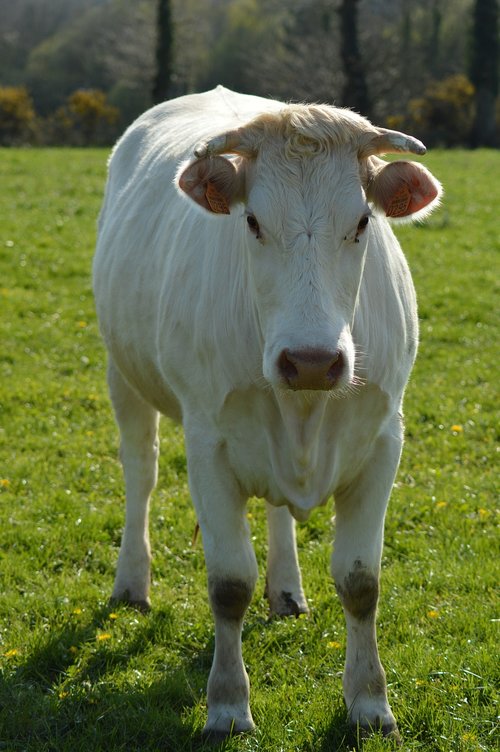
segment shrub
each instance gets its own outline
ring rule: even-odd
[[[388,127],[397,127],[406,129],[423,139],[428,145],[451,146],[465,145],[469,143],[475,115],[475,88],[465,75],[457,74],[440,81],[433,81],[429,83],[422,97],[409,100],[407,116],[395,115],[388,119]]]
[[[119,110],[107,102],[104,92],[97,90],[86,90],[80,89],[71,94],[64,105],[58,109],[52,118],[52,140],[60,144],[76,145],[81,146],[106,144],[114,138],[114,127],[119,118]]]
[[[33,139],[35,135],[35,131],[36,117],[32,100],[27,91],[24,87],[0,87],[0,144],[5,146],[22,144]]]

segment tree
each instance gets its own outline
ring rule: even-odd
[[[149,0],[137,0],[133,3],[123,0],[111,0],[87,10],[55,34],[48,37],[31,51],[26,66],[24,82],[32,95],[38,112],[45,117],[60,106],[72,92],[78,89],[98,89],[110,94],[111,103],[122,108],[122,102],[115,101],[114,88],[118,85],[126,88],[128,93],[141,92],[145,101],[137,112],[130,113],[133,118],[151,104],[150,91],[154,68],[153,63],[153,40],[154,14]]]
[[[156,52],[156,69],[152,91],[152,97],[155,104],[162,102],[167,97],[172,74],[173,42],[173,34],[171,4],[169,0],[158,0],[157,11],[157,29]]]
[[[472,142],[474,146],[494,146],[497,139],[496,134],[495,102],[498,92],[499,43],[498,38],[498,9],[497,0],[476,0],[474,6],[470,74],[471,80],[476,89],[476,115],[472,135]]]
[[[442,20],[442,10],[440,0],[433,0],[430,10],[430,31],[428,36],[427,49],[427,69],[435,79],[439,74],[440,50]]]
[[[204,72],[200,71],[197,84],[201,89],[220,84],[244,93],[267,95],[274,95],[274,86],[276,66],[281,61],[283,36],[282,17],[288,15],[288,11],[283,9],[282,0],[238,0],[225,0],[214,5],[211,12],[212,38],[210,45],[210,55]]]
[[[332,102],[351,106],[382,125],[405,117],[411,100],[420,99],[431,82],[443,82],[453,76],[468,74],[477,91],[477,120],[473,143],[493,142],[494,99],[498,89],[497,10],[494,0],[345,0],[199,0],[15,0],[0,0],[0,86],[26,87],[41,118],[50,118],[75,90],[102,90],[110,103],[121,111],[115,130],[121,129],[151,105],[154,88],[154,101],[212,87],[219,83],[244,92],[288,100]],[[474,7],[474,53],[471,40]],[[481,135],[488,122],[490,136]],[[466,142],[471,144],[472,125]],[[491,13],[484,21],[485,7]]]
[[[343,0],[339,8],[341,32],[341,55],[346,79],[342,96],[342,104],[353,108],[361,114],[369,116],[371,107],[358,40],[358,0]]]
[[[330,0],[304,0],[299,3],[281,4],[291,6],[274,14],[276,19],[267,18],[266,22],[272,36],[260,54],[256,55],[252,67],[253,77],[259,76],[261,93],[283,99],[307,102],[323,102],[328,103],[339,102],[344,78],[341,68],[339,56],[340,38],[338,16],[334,3]]]

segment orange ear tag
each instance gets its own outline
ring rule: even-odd
[[[386,210],[386,216],[395,218],[398,217],[406,216],[412,195],[407,185],[403,185],[403,187],[394,194]]]
[[[212,211],[217,214],[230,214],[229,206],[224,196],[211,181],[207,182],[205,197]]]

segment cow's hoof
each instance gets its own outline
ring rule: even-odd
[[[205,727],[202,732],[202,738],[203,742],[214,746],[222,744],[229,739],[233,737],[251,733],[254,731],[255,727],[253,725],[248,728],[244,728],[238,729],[234,726],[228,730],[213,729]]]
[[[292,593],[287,591],[282,591],[278,594],[267,594],[269,601],[271,616],[285,617],[292,616],[297,617],[303,614],[308,614],[309,610],[304,596],[293,597]]]
[[[118,596],[113,595],[109,601],[109,606],[111,607],[123,605],[133,608],[143,613],[148,613],[151,609],[151,602],[149,598],[143,599],[132,599],[128,590],[127,590]]]
[[[208,718],[202,733],[202,738],[206,741],[212,744],[219,744],[231,737],[252,732],[255,728],[250,709],[237,708],[229,706],[222,706],[218,709],[212,708],[209,712]]]
[[[232,737],[250,733],[254,730],[253,729],[243,730],[235,730],[233,729],[228,731],[214,730],[204,728],[201,736],[203,742],[212,746],[217,746],[222,744]]]
[[[367,739],[377,733],[381,733],[383,737],[395,742],[398,747],[403,743],[397,726],[395,723],[389,723],[381,725],[376,723],[374,725],[366,724],[359,724],[353,727],[353,729],[358,736],[360,741]]]
[[[231,735],[222,731],[208,730],[203,729],[201,736],[203,743],[213,746],[218,746],[224,743]]]

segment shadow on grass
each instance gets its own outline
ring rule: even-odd
[[[370,737],[366,738],[355,728],[348,723],[345,710],[342,708],[333,716],[323,737],[320,744],[314,748],[314,752],[363,752],[365,741],[369,741]],[[382,743],[385,751],[390,752],[402,749],[395,740],[384,738]],[[380,732],[378,736],[382,740]]]
[[[204,696],[213,653],[213,638],[202,648],[193,648],[189,655],[180,657],[175,666],[162,665],[153,671],[140,671],[133,667],[142,665],[141,656],[148,651],[150,644],[175,640],[176,626],[172,609],[154,610],[145,616],[129,609],[120,610],[120,618],[126,614],[134,620],[131,636],[115,642],[95,639],[110,625],[111,607],[97,609],[89,618],[52,627],[44,640],[14,670],[0,673],[0,750],[36,752],[116,752],[120,750],[148,752],[199,752],[209,750],[263,749],[259,742],[259,730],[248,744],[244,735],[218,745],[210,745],[200,736],[205,712],[196,708]],[[348,752],[356,748],[343,709],[339,709],[312,749],[316,752]],[[245,631],[263,627],[266,621],[259,619],[247,625]]]
[[[175,667],[161,666],[161,679],[142,684],[140,672],[132,670],[121,688],[113,675],[115,669],[125,668],[144,653],[154,636],[163,638],[171,633],[174,620],[170,610],[156,610],[147,616],[137,614],[131,639],[113,646],[110,641],[96,642],[96,632],[102,635],[109,622],[110,608],[100,608],[89,621],[51,628],[49,635],[13,670],[0,673],[0,750],[41,752],[143,750],[179,752],[207,749],[197,727],[182,718],[186,710],[196,705],[205,688],[213,644],[182,660]],[[96,646],[82,658],[78,658],[82,647],[91,643]]]

